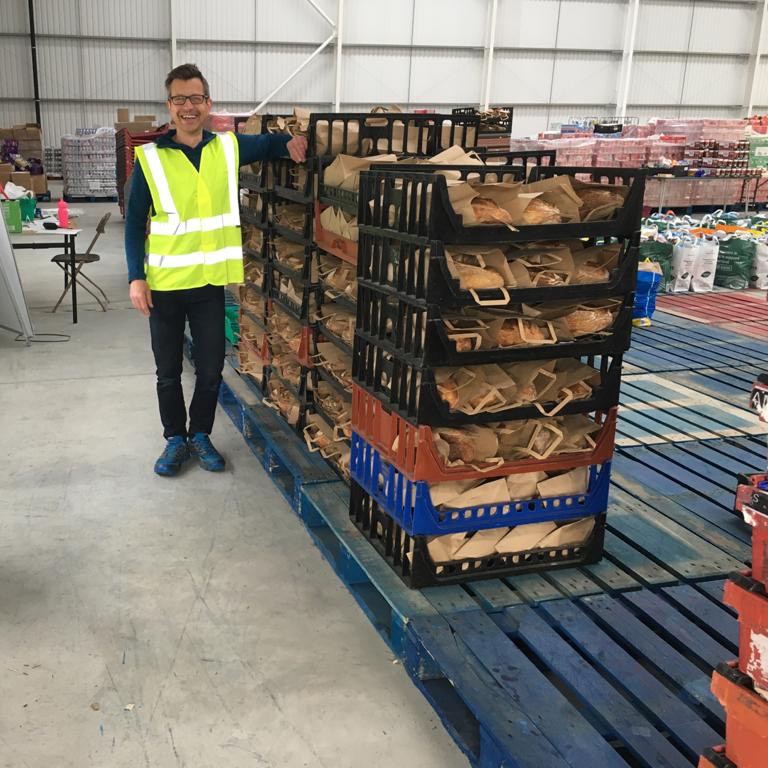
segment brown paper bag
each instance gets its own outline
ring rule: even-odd
[[[579,211],[582,204],[582,200],[574,189],[569,176],[561,175],[548,178],[526,185],[522,191],[528,193],[538,193],[542,200],[558,209],[565,223],[581,221]]]
[[[506,478],[507,487],[510,495],[510,499],[514,502],[532,499],[537,496],[537,488],[539,484],[547,478],[547,473],[539,471],[508,475]]]
[[[543,400],[546,394],[550,392],[556,380],[556,376],[554,372],[556,361],[529,361],[504,365],[505,373],[515,382],[516,400],[522,404]]]
[[[476,479],[462,480],[447,481],[430,485],[430,498],[434,507],[436,508],[444,506],[459,506],[452,503],[454,499],[458,497],[466,491],[479,485],[485,481]]]
[[[589,472],[588,467],[578,467],[563,474],[543,480],[538,483],[537,489],[538,493],[542,498],[586,494],[588,489]]]
[[[457,495],[444,504],[447,509],[461,509],[480,506],[506,504],[511,501],[505,478],[499,478],[484,482]]]
[[[373,163],[394,163],[398,160],[395,154],[386,154],[364,157],[358,157],[340,153],[324,171],[323,183],[327,186],[336,187],[354,192],[359,190],[360,172],[369,170]]]
[[[544,549],[570,547],[577,546],[585,543],[594,529],[596,521],[594,517],[589,517],[560,527],[546,536],[538,542],[537,548]]]
[[[473,425],[461,428],[436,428],[432,430],[434,444],[438,453],[448,466],[469,465],[474,467],[481,471],[486,471],[499,464],[502,460],[497,456],[499,445],[495,430],[491,428]],[[477,463],[487,465],[481,468],[477,467]]]
[[[507,527],[480,530],[476,532],[470,537],[466,539],[462,545],[454,553],[453,558],[457,560],[468,559],[478,559],[490,556],[496,551],[495,546],[507,533],[508,529]]]
[[[556,529],[556,524],[552,522],[543,522],[515,526],[501,539],[496,543],[495,548],[498,553],[505,554],[522,553],[535,548],[540,541]]]
[[[616,267],[621,247],[619,243],[591,247],[573,253],[573,261],[575,266],[574,283],[584,284],[608,282],[611,271]]]
[[[466,533],[454,533],[428,538],[427,543],[428,553],[434,563],[447,563],[453,560],[454,554],[463,544],[466,538]]]

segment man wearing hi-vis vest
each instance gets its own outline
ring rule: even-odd
[[[157,372],[157,392],[166,445],[154,468],[157,475],[176,476],[185,460],[194,454],[205,470],[223,471],[225,462],[210,440],[225,356],[224,314],[224,285],[244,282],[243,259],[239,212],[239,166],[285,155],[300,163],[305,160],[307,143],[305,138],[267,134],[261,135],[215,134],[202,129],[212,107],[208,82],[193,63],[173,68],[165,80],[169,112],[176,127],[149,144],[137,147],[126,212],[125,241],[132,305],[148,318]],[[188,320],[193,339],[196,381],[188,422],[181,382],[185,324]]]

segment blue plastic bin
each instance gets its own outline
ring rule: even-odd
[[[607,509],[611,462],[589,467],[588,489],[586,494],[525,500],[504,504],[493,504],[457,509],[437,509],[432,505],[429,483],[411,481],[381,457],[380,453],[353,430],[351,444],[350,476],[410,535],[437,535],[540,522],[570,520],[580,517],[597,516]]]

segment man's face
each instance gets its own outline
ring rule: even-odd
[[[202,81],[197,78],[187,80],[176,79],[170,83],[168,105],[171,116],[179,131],[186,133],[195,134],[201,131],[211,109],[212,103],[207,97],[200,104],[194,104],[188,99],[181,105],[173,104],[174,97],[200,97],[205,95],[205,90]]]

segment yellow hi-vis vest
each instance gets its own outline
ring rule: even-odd
[[[199,172],[181,150],[159,147],[154,143],[136,147],[136,154],[151,193],[154,211],[150,219],[150,232],[145,244],[147,281],[151,290],[166,291],[200,287],[208,284],[221,285],[244,282],[242,243],[239,213],[239,148],[232,132],[217,135],[203,147]]]

